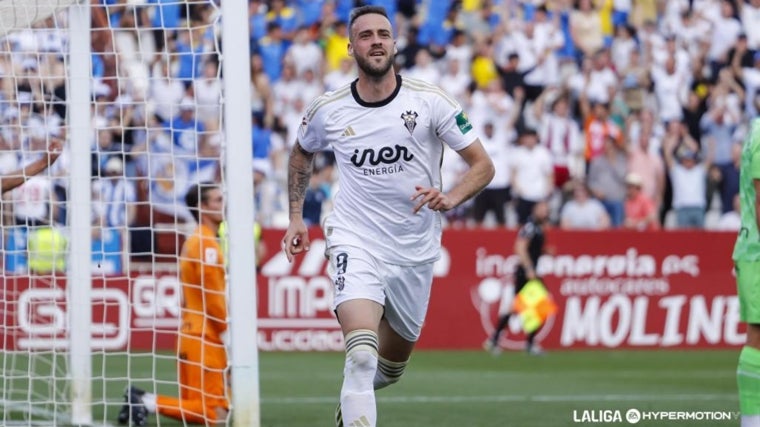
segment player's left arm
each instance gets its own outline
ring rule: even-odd
[[[430,209],[443,212],[458,206],[478,193],[492,180],[495,172],[494,166],[490,157],[485,150],[480,140],[476,139],[473,143],[457,152],[469,166],[468,170],[454,187],[447,193],[443,193],[433,188],[417,186],[411,200],[421,198],[412,210],[416,213],[427,204]]]
[[[307,227],[303,219],[303,206],[307,187],[313,172],[313,165],[314,153],[305,150],[297,140],[289,157],[288,172],[289,216],[290,218],[289,225],[282,242],[282,247],[290,263],[296,255],[309,250],[310,241]]]

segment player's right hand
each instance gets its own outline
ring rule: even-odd
[[[290,221],[290,223],[285,235],[281,243],[283,249],[289,262],[292,262],[296,255],[309,250],[310,242],[308,234],[308,229],[302,219],[295,219]]]

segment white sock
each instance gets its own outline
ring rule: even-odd
[[[393,362],[378,356],[378,365],[373,382],[375,391],[397,382],[398,382],[403,373],[408,362]]]
[[[151,413],[155,413],[157,409],[157,395],[153,393],[146,393],[142,397],[142,401],[147,411]]]
[[[371,330],[355,330],[346,335],[346,357],[344,371],[344,379],[341,391],[341,407],[344,426],[349,427],[375,427],[377,418],[375,397],[373,385],[373,380],[378,363],[377,350],[377,335]]]
[[[741,427],[760,427],[760,415],[742,415],[741,418]]]

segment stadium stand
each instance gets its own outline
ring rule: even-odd
[[[760,41],[756,2],[707,0],[655,2],[587,0],[572,1],[444,0],[363,1],[321,0],[251,0],[249,10],[251,30],[251,86],[255,192],[258,222],[267,228],[287,225],[286,161],[305,107],[324,90],[351,82],[355,74],[346,59],[347,12],[357,3],[385,5],[392,12],[398,39],[397,72],[444,85],[465,107],[476,126],[501,125],[490,142],[515,151],[518,133],[530,127],[539,131],[541,145],[550,150],[554,167],[551,185],[552,217],[557,222],[563,204],[572,197],[571,182],[584,181],[593,160],[602,154],[606,138],[612,137],[615,157],[624,160],[626,167],[602,169],[612,179],[622,180],[631,169],[645,177],[644,189],[657,207],[664,229],[680,227],[672,183],[673,176],[705,176],[704,229],[716,229],[719,216],[733,211],[738,157],[734,155],[760,105]],[[133,252],[175,253],[180,244],[176,225],[188,222],[188,215],[175,196],[195,182],[221,176],[220,122],[221,95],[214,21],[219,5],[205,1],[187,2],[187,7],[149,2],[106,3],[93,11],[93,74],[98,81],[94,89],[93,177],[101,176],[109,158],[123,159],[123,175],[135,188],[137,210],[127,227]],[[0,57],[0,69],[18,68],[15,80],[4,79],[1,98],[15,102],[0,104],[3,129],[2,171],[29,160],[17,152],[19,143],[28,145],[48,133],[58,133],[66,110],[63,104],[42,111],[39,96],[66,98],[56,55],[66,44],[66,35],[49,22],[37,25],[50,28],[43,39],[21,32],[7,36]],[[318,199],[323,201],[322,215],[330,211],[330,197],[337,188],[329,153],[319,158]],[[52,184],[55,209],[64,210],[66,161],[56,166]],[[680,159],[693,157],[705,174],[683,174]],[[469,206],[447,218],[475,227]],[[591,193],[609,207],[627,195]],[[508,227],[516,226],[513,201],[504,206]],[[676,167],[668,169],[663,150],[673,146]],[[492,113],[505,108],[519,110],[515,121]],[[444,176],[456,180],[458,164],[447,162]],[[480,226],[493,227],[496,223],[492,211]],[[497,167],[512,170],[509,154]],[[6,200],[17,207],[20,192]],[[192,159],[179,168],[176,158]],[[45,81],[41,92],[32,86]]]

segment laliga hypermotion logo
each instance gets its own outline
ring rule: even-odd
[[[488,337],[492,336],[497,324],[502,315],[512,311],[508,325],[502,332],[498,343],[500,347],[513,350],[524,349],[526,345],[526,337],[523,331],[520,316],[514,313],[512,308],[514,301],[514,286],[512,275],[509,274],[502,278],[487,277],[482,279],[480,283],[471,289],[471,299],[474,306],[479,312],[482,326]],[[539,343],[549,334],[555,321],[554,316],[549,316],[545,323],[536,335],[535,342]]]

